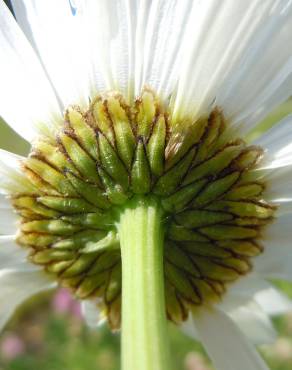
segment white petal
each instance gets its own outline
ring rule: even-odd
[[[250,275],[241,279],[228,287],[227,293],[225,294],[221,303],[217,305],[218,309],[226,313],[238,326],[245,335],[250,340],[256,345],[272,343],[275,339],[276,333],[270,320],[269,316],[279,315],[291,311],[292,303],[288,298],[279,292],[269,283],[253,273]],[[198,340],[198,333],[192,314],[180,327],[183,332],[194,339]]]
[[[189,314],[188,319],[181,324],[180,327],[183,333],[192,338],[196,340],[199,340],[199,335],[194,322],[192,314]]]
[[[258,108],[251,111],[248,116],[238,117],[238,121],[243,121],[243,126],[241,127],[247,126],[243,130],[244,134],[248,131],[253,129],[255,124],[260,122],[267,117],[267,112],[272,112],[280,106],[283,102],[287,101],[287,99],[291,94],[292,78],[292,74],[290,73],[279,87],[274,90],[275,91],[270,91],[270,95]]]
[[[93,76],[95,83],[95,89],[102,88],[107,90],[118,89],[126,93],[128,86],[131,82],[129,78],[129,67],[134,68],[129,62],[129,49],[127,44],[130,36],[127,23],[127,10],[126,5],[122,1],[108,0],[93,1],[89,0],[80,3],[79,10],[79,15],[83,21],[83,25],[89,45],[95,45],[95,47],[91,47],[89,54],[89,58],[93,72]]]
[[[239,295],[244,297],[249,300],[252,297],[258,292],[263,290],[266,289],[269,284],[263,279],[253,272],[252,272],[245,276],[244,276],[233,283],[229,286],[225,296],[228,296],[228,294],[231,294],[237,297]]]
[[[140,94],[142,88],[146,85],[151,87],[166,98],[173,93],[179,75],[181,54],[179,52],[182,37],[183,37],[193,1],[189,0],[183,1],[171,0],[167,1],[161,0],[154,1],[118,0],[91,0],[83,2],[82,13],[84,23],[87,27],[87,38],[90,45],[95,44],[96,48],[91,48],[91,57],[95,79],[102,82],[106,89],[117,89],[122,91],[127,97],[131,98],[135,95]],[[98,17],[99,22],[95,22]]]
[[[286,198],[270,199],[271,203],[275,204],[278,207],[276,212],[278,217],[279,217],[283,215],[292,214],[292,195],[291,193],[290,198]]]
[[[14,0],[12,3],[17,18],[23,30],[40,57],[50,79],[64,107],[66,107],[70,104],[87,104],[90,91],[90,79],[91,71],[89,53],[90,48],[94,49],[99,47],[96,43],[90,43],[87,37],[84,35],[86,24],[83,24],[83,20],[82,16],[76,9],[72,9],[68,0],[53,0],[49,1],[27,0]],[[102,20],[100,15],[95,18],[95,23],[100,23]]]
[[[255,144],[260,146],[265,149],[266,153],[265,152],[264,162],[261,166],[261,168],[271,169],[274,168],[290,165],[292,164],[292,129],[291,131],[292,123],[292,116],[290,115],[274,126],[258,139]]]
[[[250,301],[255,299],[256,293],[267,290],[271,285],[265,279],[257,275],[254,271],[239,279],[235,282],[229,285],[227,291],[224,295],[222,301],[217,306],[225,311],[231,311],[243,306],[247,305]]]
[[[271,0],[264,1],[258,0],[249,0],[242,2],[235,2],[231,0],[220,2],[209,0],[202,2],[194,2],[192,13],[186,34],[182,41],[184,45],[180,79],[178,87],[178,98],[176,104],[177,111],[184,104],[189,111],[201,114],[215,105],[222,107],[226,116],[238,124],[244,121],[251,123],[249,117],[264,108],[269,109],[265,104],[275,93],[280,98],[279,89],[290,78],[290,92],[292,83],[291,74],[292,68],[290,38],[292,26],[291,17],[292,2],[280,1],[276,3]],[[283,100],[290,95],[289,88],[285,86],[286,96],[280,96]],[[247,123],[242,131],[250,129]]]
[[[93,328],[97,327],[102,324],[105,321],[100,319],[100,310],[98,309],[97,302],[94,300],[83,300],[81,303],[81,307],[82,313],[86,321],[87,325]]]
[[[268,316],[265,311],[261,309],[261,306],[254,301],[250,301],[245,305],[237,308],[228,312],[228,314],[241,330],[253,343],[258,345],[262,344],[266,344],[273,343],[275,340],[277,335],[275,330]]]
[[[275,332],[268,316],[271,312],[268,307],[264,304],[263,300],[257,299],[263,291],[264,292],[273,291],[273,287],[266,281],[258,276],[254,273],[252,273],[247,276],[230,285],[221,303],[217,305],[218,308],[228,314],[236,323],[245,335],[255,344],[264,344],[271,343],[275,338]],[[282,300],[276,299],[273,304],[276,306],[283,306]],[[275,295],[270,297],[274,299]]]
[[[148,85],[167,96],[172,92],[177,81],[180,65],[178,52],[192,2],[191,0],[183,1],[171,0],[167,2],[160,0],[155,2],[130,0],[92,0],[75,2],[73,12],[69,1],[61,0],[55,0],[47,3],[34,0],[24,1],[13,0],[13,4],[18,19],[27,35],[38,51],[53,83],[57,90],[64,105],[75,102],[80,94],[85,98],[89,95],[86,85],[90,84],[91,90],[112,89],[119,89],[128,97],[139,94],[143,85]],[[63,56],[59,59],[55,58],[55,54]]]
[[[1,65],[0,72],[0,114],[14,130],[30,142],[34,138],[36,130],[36,126],[43,124],[50,125],[60,113],[59,106],[52,89],[38,60],[31,47],[19,28],[15,20],[2,0],[0,2],[0,21],[1,25],[0,34]]]
[[[0,149],[0,160],[3,165],[4,165],[8,168],[18,170],[20,167],[20,162],[25,158],[23,157],[18,155],[4,150],[2,149]]]
[[[270,284],[253,274],[244,278],[229,286],[227,292],[224,296],[222,302],[215,307],[229,315],[247,337],[255,344],[265,344],[273,342],[276,334],[274,330],[271,322],[268,316],[271,312],[270,308],[266,306],[269,298],[267,292],[273,289]],[[191,314],[187,321],[182,324],[181,328],[184,333],[197,340],[198,340],[198,333],[192,316]],[[282,299],[276,298],[276,294],[269,297],[274,300],[273,307],[278,307],[279,311],[284,312],[284,305]],[[266,303],[261,299],[264,295],[266,299]],[[289,310],[285,305],[285,313]],[[259,295],[263,292],[263,296]]]
[[[292,115],[289,115],[282,120],[271,128],[258,138],[256,142],[252,144],[258,145],[264,148],[271,159],[275,159],[279,158],[288,154],[292,154],[292,150],[291,146],[292,136],[291,130],[292,124]]]
[[[266,228],[263,238],[264,252],[253,260],[254,266],[254,270],[263,277],[270,278],[275,278],[287,280],[292,280],[292,251],[291,236],[292,214],[284,214],[276,219],[273,223]]]
[[[0,269],[16,268],[21,265],[25,263],[29,264],[28,263],[26,259],[27,255],[27,252],[22,248],[18,245],[16,244],[14,235],[6,235],[4,236],[0,236]]]
[[[203,310],[205,311],[194,315],[194,321],[199,333],[201,339],[217,370],[267,370],[268,368],[255,349],[247,340],[230,318],[218,310]]]
[[[19,167],[18,164],[20,157],[8,152],[4,151],[0,149],[0,193],[6,192],[10,187],[11,183],[13,179],[9,177],[14,174],[16,177],[18,174],[15,168]],[[15,234],[17,229],[17,215],[13,210],[10,201],[6,198],[4,194],[0,194],[0,234]]]
[[[25,178],[21,172],[21,168],[20,164],[25,159],[22,157],[4,150],[0,149],[0,193],[3,198],[3,194],[8,194],[12,192],[17,191],[23,192],[24,190],[28,192],[33,191],[33,188],[29,181]]]
[[[271,316],[280,315],[288,312],[292,312],[292,301],[278,290],[271,286],[264,290],[257,293],[254,297],[255,301],[259,304],[266,313]]]
[[[6,195],[2,194],[1,195],[1,190],[0,193],[0,209],[10,209],[11,207],[11,203],[9,199],[8,199]]]
[[[13,211],[12,206],[10,201],[5,195],[0,193],[0,230],[0,234],[13,234],[16,232],[17,226],[17,218],[18,220],[16,213]],[[1,173],[1,161],[0,163],[0,175]],[[0,191],[1,193],[1,181],[0,183]],[[0,157],[1,159],[1,154]]]
[[[17,230],[17,224],[18,218],[15,212],[11,209],[0,209],[0,234],[15,234]]]
[[[255,301],[267,315],[276,315],[287,312],[291,310],[291,301],[284,295],[280,292],[270,283],[255,272],[253,272],[248,275],[238,280],[229,286],[227,291],[223,298],[222,302],[219,304],[219,308],[227,312],[238,309],[240,306],[244,306],[251,301]]]
[[[273,201],[277,203],[277,200],[283,201],[288,200],[292,198],[292,164],[290,165],[284,165],[277,168],[263,169],[255,170],[254,172],[257,177],[263,179],[268,184],[267,188],[265,192],[265,199]]]
[[[119,89],[130,97],[139,93],[143,85],[149,85],[165,97],[177,96],[176,105],[177,112],[183,108],[201,114],[210,108],[214,103],[222,106],[227,116],[237,122],[246,121],[245,131],[251,123],[251,116],[255,121],[255,114],[266,112],[288,96],[292,83],[291,73],[292,65],[290,58],[291,4],[284,2],[249,0],[239,3],[229,0],[222,2],[207,0],[203,2],[187,0],[183,1],[173,0],[166,1],[106,0],[75,1],[72,7],[72,1],[56,0],[47,3],[34,0],[24,1],[13,0],[15,12],[25,32],[38,51],[50,77],[65,105],[80,96],[86,99],[88,95],[88,85],[91,85],[91,91],[95,89]],[[56,53],[63,58],[55,58]]]
[[[145,1],[143,10],[138,6],[138,19],[135,32],[135,90],[136,95],[144,85],[149,85],[161,95],[167,98],[174,93],[181,70],[181,42],[185,34],[186,28],[190,18],[191,12],[194,2],[189,0],[183,1],[178,1],[174,0],[166,1],[161,0],[154,2],[149,2]]]
[[[53,288],[55,284],[52,283],[47,276],[43,272],[39,271],[27,271],[9,270],[5,270],[0,272],[0,327],[1,330],[13,313],[19,304],[20,304],[29,297],[41,291]]]
[[[257,28],[248,42],[248,45],[236,70],[234,70],[232,78],[232,87],[228,91],[220,104],[220,98],[218,104],[226,108],[228,113],[236,123],[242,123],[242,131],[245,132],[257,122],[262,117],[266,115],[291,95],[292,81],[292,60],[291,55],[292,49],[283,47],[289,41],[292,29],[292,2],[280,1],[276,3],[274,1],[258,2],[252,1],[258,5],[259,17],[260,22],[257,24]],[[253,20],[257,18],[257,15],[253,13]],[[217,96],[221,96],[221,91],[219,91]]]

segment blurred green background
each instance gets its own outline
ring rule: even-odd
[[[33,369],[52,370],[119,370],[120,342],[120,337],[118,333],[112,334],[106,326],[91,330],[85,324],[81,316],[79,303],[74,300],[68,291],[62,289],[34,297],[20,307],[0,337],[0,370],[29,370]],[[213,368],[200,344],[187,337],[171,324],[170,333],[174,370],[209,370]],[[292,312],[274,319],[274,323],[279,333],[279,337],[274,345],[261,347],[260,350],[267,361],[272,370],[292,370]],[[19,154],[27,154],[29,146],[0,119],[0,147]],[[272,125],[292,111],[292,100],[289,100],[276,110],[266,119],[249,135],[249,139],[255,138],[264,129]],[[292,298],[292,285],[284,282],[277,282],[276,284]]]

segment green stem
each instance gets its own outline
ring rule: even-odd
[[[139,198],[132,201],[131,205],[124,210],[121,216],[119,226],[122,260],[122,370],[170,370],[169,350],[165,304],[163,260],[163,234],[162,215],[158,203],[153,199],[148,198],[144,199]]]

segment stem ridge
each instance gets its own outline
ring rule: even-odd
[[[122,261],[122,370],[167,370],[171,369],[169,355],[169,343],[167,332],[167,322],[165,304],[163,250],[163,241],[164,233],[162,219],[162,212],[158,202],[152,197],[139,197],[132,200],[130,205],[121,213],[120,222],[118,226],[120,237]]]

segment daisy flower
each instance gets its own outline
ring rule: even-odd
[[[269,317],[291,309],[291,302],[273,287],[269,280],[275,278],[291,280],[290,226],[292,218],[292,144],[291,117],[286,118],[251,143],[248,135],[268,113],[288,98],[292,90],[292,2],[288,0],[248,0],[244,1],[220,0],[101,0],[59,1],[12,0],[17,23],[2,0],[0,4],[0,47],[1,57],[0,80],[0,114],[13,129],[32,145],[27,159],[1,149],[0,242],[0,321],[2,327],[18,305],[30,295],[59,285],[70,288],[83,303],[83,313],[92,326],[106,320],[114,331],[122,328],[122,369],[127,370],[170,370],[167,328],[167,319],[178,325],[185,331],[202,342],[218,370],[258,370],[267,368],[253,345],[271,342],[276,336]]]

